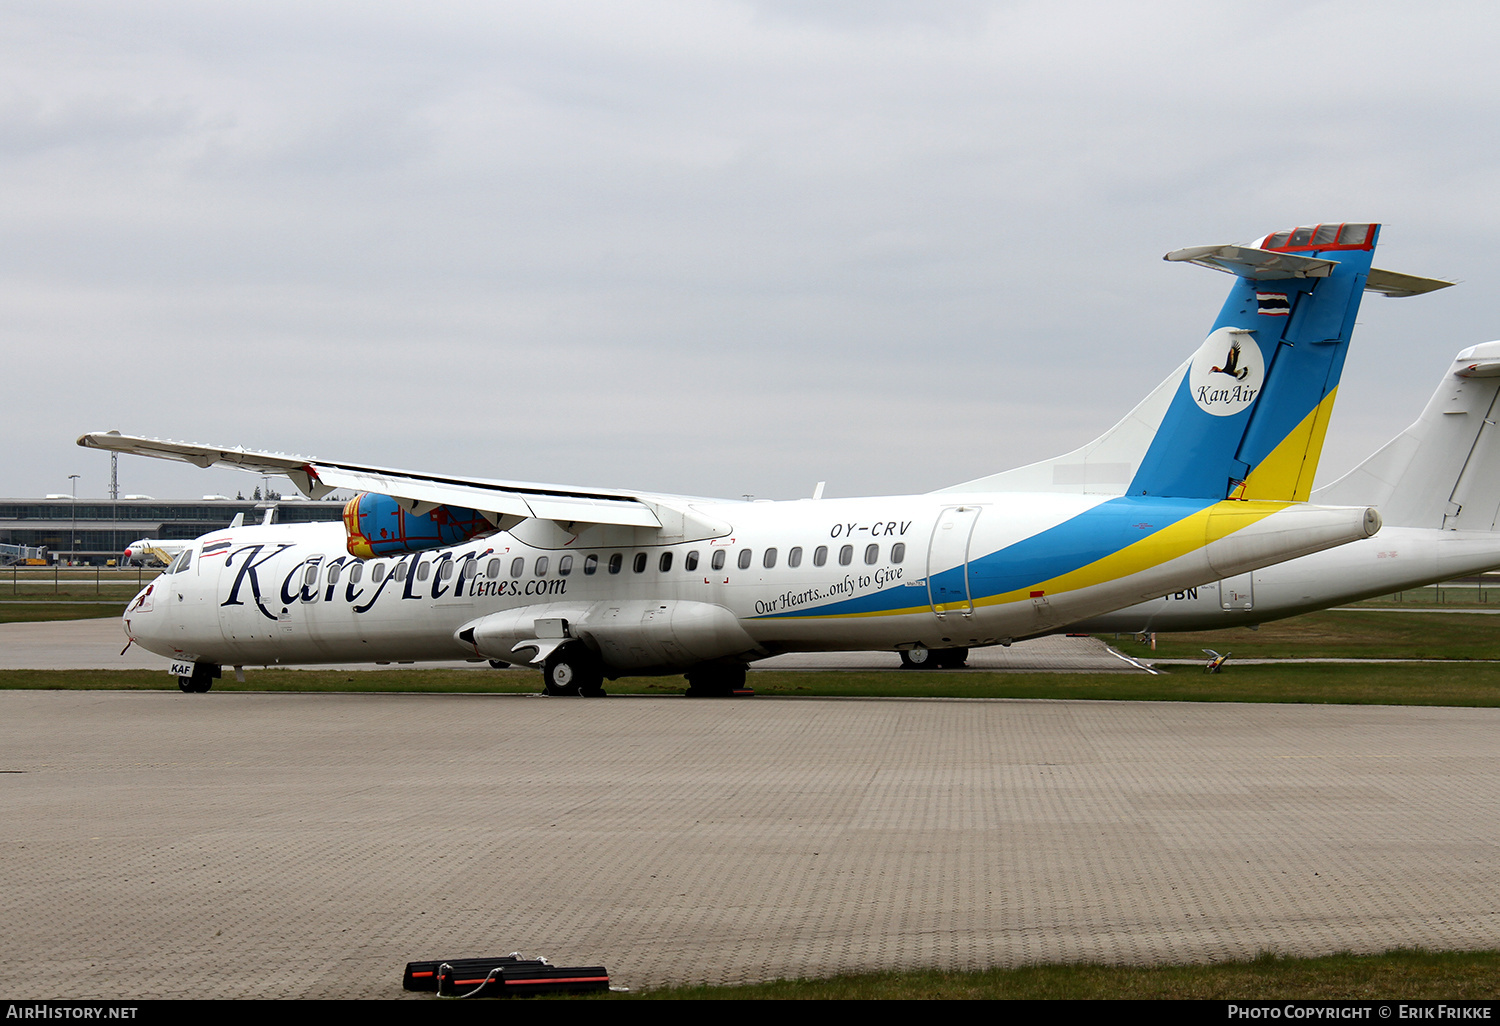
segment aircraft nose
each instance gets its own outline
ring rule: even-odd
[[[123,626],[128,639],[141,644],[149,635],[149,626],[154,619],[151,615],[155,589],[155,581],[142,589],[127,606],[123,618]]]

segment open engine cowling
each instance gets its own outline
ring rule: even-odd
[[[346,504],[342,514],[347,536],[346,547],[349,553],[359,559],[402,554],[456,544],[496,531],[496,526],[475,510],[445,504],[419,515],[404,508],[392,497],[371,493],[360,493]]]

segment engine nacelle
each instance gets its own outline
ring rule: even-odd
[[[405,509],[392,497],[371,493],[359,493],[344,506],[343,517],[347,537],[346,548],[351,555],[361,559],[401,554],[458,544],[496,531],[497,527],[476,510],[449,505],[440,506],[420,515]]]
[[[729,659],[751,659],[766,654],[744,630],[732,612],[716,604],[683,600],[631,600],[599,601],[591,604],[553,603],[502,610],[471,622],[455,632],[455,639],[481,656],[513,662],[539,662],[568,639],[578,639],[596,650],[608,671],[653,674],[677,673],[706,662]]]

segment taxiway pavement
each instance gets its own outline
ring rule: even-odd
[[[1178,962],[1422,945],[1443,950],[1500,944],[1499,709],[1046,701],[611,698],[600,700],[507,696],[0,691],[0,841],[4,851],[0,991],[8,997],[397,997],[406,960],[527,952],[567,963],[607,965],[616,982],[635,988],[672,982],[721,983],[899,967],[976,968],[1043,961]]]

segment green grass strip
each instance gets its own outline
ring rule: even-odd
[[[1492,1000],[1500,995],[1500,951],[1432,952],[1420,949],[1397,949],[1377,955],[1336,954],[1318,958],[1291,958],[1266,953],[1252,960],[1208,965],[1136,967],[1087,964],[1034,966],[973,972],[912,971],[850,975],[818,980],[782,980],[747,986],[665,988],[609,997],[632,999],[744,1000],[1119,999],[1277,1000]]]
[[[1157,635],[1155,649],[1129,635],[1100,635],[1107,641],[1135,658],[1203,658],[1202,648],[1210,648],[1242,658],[1407,658],[1430,659],[1500,659],[1500,616],[1477,613],[1423,613],[1371,609],[1356,611],[1323,611],[1265,624],[1256,629],[1246,627],[1202,632]]]
[[[71,600],[58,602],[16,602],[0,601],[0,623],[61,621],[117,617],[122,614],[125,602],[112,600]]]

